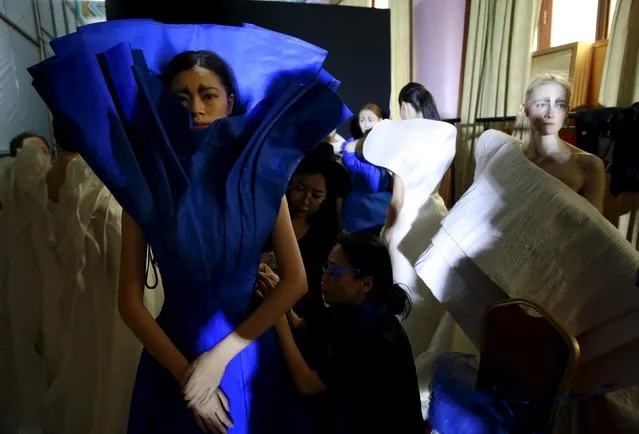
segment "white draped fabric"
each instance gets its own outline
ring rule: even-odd
[[[383,121],[375,126],[366,139],[363,149],[364,157],[373,164],[386,168],[402,180],[403,188],[403,202],[397,219],[390,232],[389,245],[395,281],[408,289],[414,307],[403,323],[412,345],[418,376],[424,416],[426,415],[430,398],[429,388],[433,363],[439,355],[453,351],[476,353],[475,349],[463,332],[444,308],[433,296],[430,290],[417,274],[414,267],[421,253],[429,246],[431,239],[439,229],[441,221],[447,212],[444,202],[437,192],[440,183],[454,158],[455,150],[456,128],[444,122],[421,119],[402,121]],[[389,151],[391,142],[394,147]]]
[[[473,342],[479,342],[485,309],[493,302],[509,297],[530,299],[540,304],[577,337],[581,350],[581,365],[574,387],[583,392],[613,381],[618,388],[639,383],[639,376],[636,366],[639,359],[639,292],[636,284],[639,267],[639,254],[609,222],[589,203],[558,180],[530,162],[521,152],[515,138],[491,129],[480,137],[476,151],[477,169],[473,185],[443,220],[441,229],[433,239],[433,244],[422,256],[416,266],[418,273],[466,332]]]
[[[9,368],[1,374],[13,379],[12,387],[0,395],[12,403],[10,407],[2,406],[0,431],[4,433],[115,434],[125,432],[129,401],[141,346],[117,313],[117,295],[121,232],[121,209],[112,196],[81,158],[77,157],[68,164],[64,183],[59,192],[59,203],[48,200],[45,176],[48,170],[35,148],[24,147],[8,175],[13,179],[12,189],[4,203],[0,224],[3,267],[0,273],[6,279],[1,291],[3,309],[0,316],[12,332],[5,340],[1,335],[0,363]],[[149,309],[157,315],[162,298],[161,287],[146,295]],[[24,363],[26,353],[29,363]]]

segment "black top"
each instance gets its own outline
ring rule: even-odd
[[[324,310],[325,306],[321,286],[321,281],[323,273],[323,268],[327,261],[329,255],[337,240],[338,233],[321,224],[311,224],[308,230],[298,242],[306,273],[308,286],[308,292],[297,302],[293,308],[295,312],[299,317],[304,318],[318,313]]]
[[[410,344],[398,318],[387,314],[375,317],[365,325],[367,319],[358,318],[350,322],[331,314],[331,307],[319,315],[305,319],[295,331],[296,341],[306,361],[327,386],[327,392],[316,400],[319,407],[317,425],[321,427],[322,433],[345,434],[363,433],[422,434],[426,431],[421,412],[421,405],[417,377]]]
[[[310,224],[306,233],[297,241],[303,261],[307,278],[308,287],[308,291],[292,308],[299,317],[304,318],[322,311],[325,307],[321,287],[321,281],[323,272],[323,268],[327,261],[329,255],[337,240],[338,235],[338,231],[330,228],[330,225],[324,225],[314,221],[314,224]],[[272,251],[272,244],[270,238],[261,251],[266,252]]]

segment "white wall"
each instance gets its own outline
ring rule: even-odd
[[[433,94],[442,118],[457,118],[460,95],[460,84],[463,61],[464,33],[467,0],[413,0],[413,61],[414,69],[413,74],[414,80],[423,84]]]
[[[77,20],[70,4],[63,0],[0,0],[0,155],[8,152],[10,139],[21,132],[30,131],[50,139],[50,126],[48,110],[31,85],[31,78],[26,69],[42,60],[41,46],[45,55],[52,55],[47,41],[77,30]],[[6,20],[10,21],[21,30],[21,32],[12,27]],[[39,13],[40,21],[38,26],[35,7]]]

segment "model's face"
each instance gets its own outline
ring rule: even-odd
[[[372,285],[372,281],[370,278],[360,279],[355,275],[358,271],[351,266],[340,244],[336,244],[329,255],[322,279],[322,290],[325,302],[330,305],[356,305],[362,302],[366,297],[366,295]]]
[[[46,155],[50,155],[49,149],[47,145],[41,138],[37,137],[28,137],[28,138],[23,139],[21,148],[26,145],[34,145],[41,149],[44,154]]]
[[[301,174],[293,176],[290,185],[290,197],[292,214],[297,217],[307,217],[317,212],[326,198],[327,192],[326,178],[321,174]]]
[[[359,114],[359,125],[360,129],[364,134],[368,132],[372,129],[374,125],[380,121],[380,118],[376,114],[369,110],[362,110]]]
[[[568,104],[566,91],[564,87],[557,83],[548,83],[536,87],[533,91],[530,100],[524,107],[525,114],[530,121],[533,129],[541,135],[554,135],[558,134],[564,124],[568,111]]]
[[[234,96],[228,94],[218,75],[207,69],[199,67],[196,67],[191,69],[180,72],[173,80],[170,85],[171,91],[175,94],[182,105],[188,110],[191,115],[194,128],[199,129],[207,127],[217,120],[229,116],[232,111],[234,102]]]
[[[423,116],[415,110],[415,109],[411,104],[406,102],[402,102],[400,106],[400,118],[403,120],[407,120],[414,119],[423,118]]]

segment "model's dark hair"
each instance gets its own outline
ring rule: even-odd
[[[227,63],[217,54],[211,51],[202,50],[198,51],[185,51],[174,56],[165,69],[163,73],[162,78],[165,83],[170,84],[177,75],[184,71],[199,67],[209,70],[218,76],[229,97],[232,95],[237,97],[237,88],[235,78],[233,72]]]
[[[308,217],[308,224],[315,227],[318,226],[322,228],[322,232],[326,234],[333,234],[337,235],[342,229],[341,223],[338,217],[338,207],[337,202],[344,187],[338,184],[337,180],[331,178],[330,173],[327,172],[327,166],[324,162],[314,161],[309,158],[304,158],[297,167],[292,176],[291,182],[294,176],[305,175],[320,175],[324,176],[327,188],[326,197],[316,212]],[[287,192],[287,199],[291,204],[290,189]],[[292,214],[293,208],[292,206],[288,209]],[[331,146],[329,143],[325,145]]]
[[[11,139],[9,147],[10,149],[10,155],[14,157],[16,156],[19,149],[23,147],[23,143],[26,139],[33,138],[37,138],[43,141],[46,145],[48,150],[51,152],[50,146],[47,140],[43,137],[37,134],[30,132],[24,132],[17,135]]]
[[[54,118],[52,122],[53,129],[54,141],[57,146],[59,150],[68,152],[77,153],[79,152],[73,143],[68,133],[57,118]]]
[[[440,116],[434,99],[432,95],[421,83],[412,82],[405,85],[401,90],[398,99],[400,105],[404,102],[410,104],[416,111],[422,115],[424,119],[440,120]]]
[[[358,270],[356,277],[361,278],[371,277],[374,285],[368,295],[371,299],[382,303],[391,314],[405,317],[409,314],[412,304],[407,292],[399,285],[394,282],[391,259],[387,248],[377,237],[365,234],[357,233],[353,234],[341,234],[337,241],[341,247],[348,261],[350,266]]]

